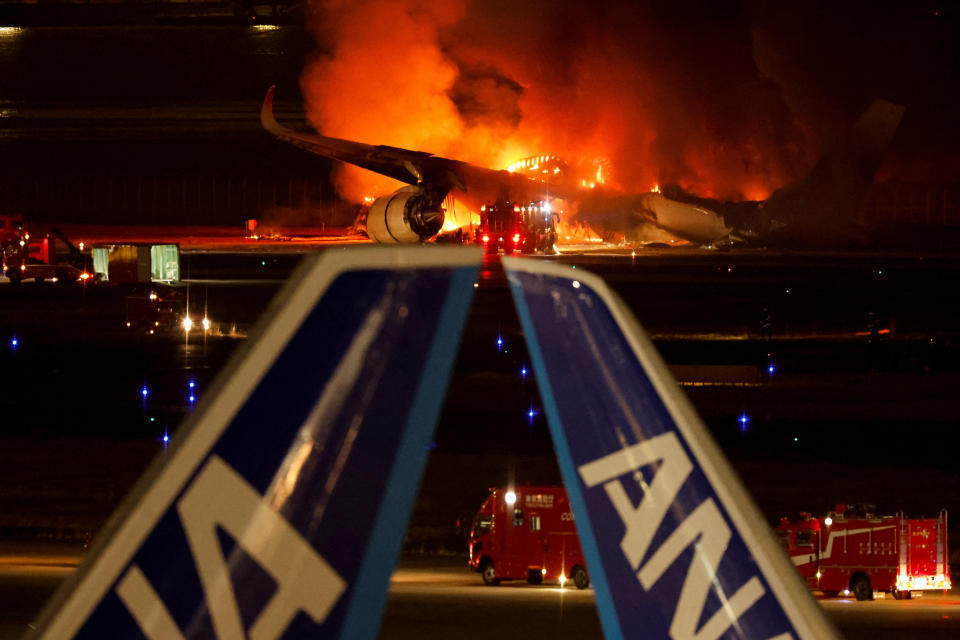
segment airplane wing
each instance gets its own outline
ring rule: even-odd
[[[241,352],[235,356],[190,419],[177,431],[174,446],[162,455],[123,504],[80,569],[63,586],[45,610],[33,637],[174,640],[190,638],[374,638],[409,516],[470,301],[481,256],[479,249],[381,247],[320,254],[297,269]]]
[[[597,608],[606,639],[667,638],[786,640],[790,638],[821,639],[838,637],[774,537],[773,533],[628,309],[598,277],[567,267],[530,259],[504,258],[503,262],[521,320],[559,462],[596,593]]]
[[[295,131],[278,123],[273,114],[275,86],[271,86],[267,91],[261,110],[262,127],[279,139],[289,142],[313,153],[358,166],[409,184],[428,183],[445,193],[454,187],[489,200],[500,198],[507,200],[530,201],[551,197],[570,198],[573,194],[572,190],[530,179],[504,170],[495,170],[452,159],[448,159],[424,152],[383,145],[374,145]]]

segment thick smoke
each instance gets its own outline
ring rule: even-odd
[[[301,78],[310,122],[325,135],[422,150],[498,168],[525,156],[547,153],[573,159],[606,159],[614,169],[613,184],[626,192],[643,192],[658,184],[674,184],[702,196],[736,200],[765,198],[776,188],[802,178],[818,158],[824,129],[810,125],[803,110],[789,107],[780,84],[758,70],[754,42],[758,20],[737,3],[668,3],[528,1],[326,0],[314,5],[312,19],[321,49]],[[338,179],[344,196],[354,199],[387,191],[394,186],[360,170],[344,169]],[[763,40],[768,59],[772,59],[770,38]]]

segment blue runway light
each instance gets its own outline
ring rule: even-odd
[[[525,365],[523,365],[520,371],[521,376],[524,381],[528,373],[528,370]]]
[[[147,397],[149,393],[149,391],[146,385],[144,385],[141,389],[140,391],[143,398]]]
[[[196,385],[195,381],[194,380],[190,380],[188,383],[188,387],[191,389],[194,389]]]
[[[771,363],[768,367],[769,368],[767,370],[768,374],[772,376],[775,372],[775,366]]]
[[[169,443],[171,439],[167,429],[165,429],[163,434],[161,438],[160,439],[164,447],[165,449]]]
[[[746,431],[750,418],[744,412],[739,416],[738,421],[741,426],[741,431]]]
[[[17,348],[19,344],[18,338],[14,336],[15,337],[12,337],[10,341],[10,345],[11,349],[15,351]]]
[[[189,397],[189,401],[190,403],[194,403],[195,401],[195,396],[191,394]]]
[[[498,335],[497,342],[496,342],[498,349],[498,351],[501,351],[503,347],[504,341],[501,335]]]

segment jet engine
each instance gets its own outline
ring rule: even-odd
[[[380,197],[374,201],[367,216],[366,228],[368,236],[374,241],[380,243],[396,243],[407,244],[421,242],[434,236],[441,230],[444,220],[444,213],[439,204],[434,203],[419,186],[406,186],[388,196]]]

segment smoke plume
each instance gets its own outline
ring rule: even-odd
[[[809,127],[788,108],[778,84],[758,71],[753,50],[752,18],[736,5],[613,2],[565,3],[549,0],[515,2],[511,0],[323,0],[312,6],[311,20],[321,50],[307,65],[301,81],[310,123],[326,135],[420,150],[496,168],[531,154],[552,154],[571,159],[605,159],[613,169],[613,184],[626,192],[646,191],[658,184],[675,184],[703,196],[730,199],[759,199],[808,172],[819,152]],[[344,197],[356,200],[396,188],[388,180],[358,169],[342,168],[336,180]]]

